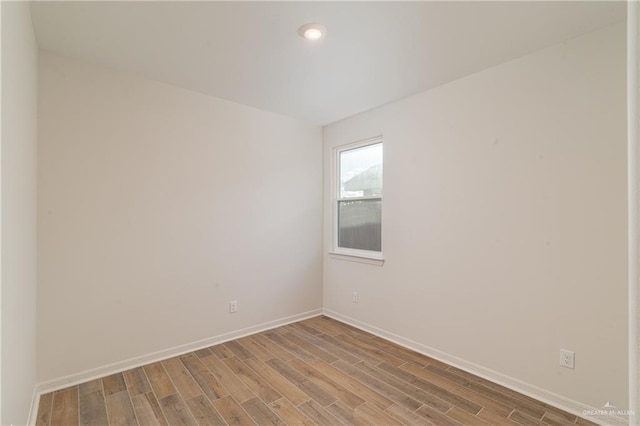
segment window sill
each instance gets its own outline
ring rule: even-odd
[[[332,251],[328,253],[330,258],[338,260],[342,260],[347,261],[359,263],[369,264],[379,266],[383,266],[385,260],[380,256],[373,256],[340,253],[338,252]]]

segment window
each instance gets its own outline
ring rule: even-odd
[[[334,218],[334,253],[364,257],[381,258],[382,248],[382,199],[383,177],[383,149],[382,138],[376,138],[340,147],[335,150],[335,182],[334,189],[335,193]]]

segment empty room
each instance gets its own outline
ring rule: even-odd
[[[640,144],[638,140],[638,3],[621,1],[517,2],[452,1],[378,2],[2,1],[0,425],[497,425],[638,424],[638,284],[640,257]]]

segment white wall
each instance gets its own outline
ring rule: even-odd
[[[629,409],[635,413],[629,417],[629,424],[636,424],[640,423],[640,326],[639,308],[640,304],[639,282],[640,258],[640,110],[640,4],[636,2],[627,2],[627,105],[628,147],[627,152],[628,162],[628,281],[629,325],[628,329],[629,359]]]
[[[1,378],[0,385],[2,389],[0,405],[2,409],[0,424],[26,424],[36,379],[36,200],[37,152],[37,68],[38,50],[32,25],[28,2],[2,2],[2,121],[1,166],[2,216],[1,235],[2,252],[1,259]]]
[[[324,257],[324,304],[329,310],[564,397],[599,409],[608,400],[624,408],[627,403],[626,195],[625,28],[622,23],[546,49],[332,125],[325,128],[325,195],[328,199],[330,148],[383,133],[385,146],[383,233],[385,264],[381,267]],[[559,348],[576,351],[576,370],[559,367]],[[325,242],[331,241],[329,223],[331,203],[325,209]],[[359,291],[360,303],[351,304],[351,291]]]
[[[40,57],[38,221],[39,234],[38,381],[53,379],[322,307],[322,129],[289,118],[42,52]],[[239,300],[239,313],[228,314],[228,301]]]

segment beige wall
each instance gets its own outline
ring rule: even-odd
[[[329,310],[473,364],[580,403],[599,408],[608,401],[627,407],[626,193],[625,26],[618,24],[332,125],[325,128],[325,195],[327,200],[330,148],[383,133],[385,146],[383,233],[385,265],[381,267],[324,257],[324,305]],[[572,371],[559,366],[559,348],[576,351],[576,368]],[[331,202],[325,210],[325,243],[331,241],[329,223]],[[359,291],[359,304],[351,303],[351,291]]]
[[[1,409],[0,424],[26,424],[36,379],[36,198],[37,154],[37,69],[38,51],[30,15],[28,2],[2,2],[2,92],[1,173],[2,210],[1,299]]]
[[[281,116],[42,52],[40,57],[39,144],[39,238],[38,381],[49,380],[316,309],[321,308],[322,170],[322,129]],[[239,313],[228,314],[228,301],[239,300]]]

